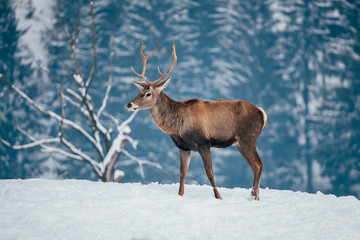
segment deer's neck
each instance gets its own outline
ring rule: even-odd
[[[181,104],[169,98],[165,93],[161,92],[159,97],[154,107],[150,108],[150,113],[154,121],[159,128],[164,132],[170,134],[179,134],[179,131],[183,124],[183,113],[182,115],[183,110]]]

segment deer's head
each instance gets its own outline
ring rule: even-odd
[[[134,111],[138,109],[148,109],[153,107],[162,90],[169,84],[171,77],[164,79],[171,71],[175,65],[177,60],[175,49],[175,44],[172,48],[173,62],[169,69],[163,74],[158,67],[158,71],[161,76],[160,78],[152,82],[148,81],[145,75],[146,69],[146,64],[148,59],[155,54],[159,47],[159,44],[157,47],[149,56],[145,56],[143,52],[143,42],[141,48],[141,55],[143,62],[143,69],[141,74],[138,74],[131,66],[131,68],[135,75],[136,75],[144,80],[144,82],[137,81],[133,80],[134,84],[138,87],[140,91],[138,95],[134,99],[128,103],[127,107],[128,107],[129,111]]]

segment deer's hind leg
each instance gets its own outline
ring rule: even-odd
[[[250,166],[251,167],[254,174],[254,178],[253,187],[251,194],[251,195],[255,200],[259,200],[259,190],[261,178],[261,175],[263,163],[259,156],[257,152],[255,143],[251,144],[251,143],[241,141],[241,139],[238,139],[238,144],[235,145],[235,146]]]

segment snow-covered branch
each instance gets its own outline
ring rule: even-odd
[[[80,102],[82,102],[82,100],[81,96],[76,93],[76,92],[69,88],[67,88],[66,91],[68,93]]]
[[[112,115],[106,112],[103,112],[103,115],[111,120],[116,126],[119,125],[119,120]]]
[[[98,120],[101,116],[106,107],[109,96],[110,91],[112,86],[112,65],[113,57],[114,53],[112,51],[110,58],[110,71],[109,75],[108,84],[105,94],[104,98],[103,99],[102,104],[97,114],[97,115]]]
[[[120,125],[117,127],[118,133],[117,137],[114,139],[112,144],[100,167],[101,171],[103,172],[107,171],[109,165],[114,166],[117,159],[122,151],[124,151],[125,146],[129,141],[132,146],[135,150],[137,145],[137,141],[133,140],[129,135],[130,135],[131,131],[130,127],[128,125],[133,119],[137,113],[138,112],[134,112],[129,118]],[[107,173],[106,176],[111,177],[111,174]],[[115,158],[113,157],[116,156]]]
[[[162,169],[161,165],[147,160],[143,160],[136,157],[132,155],[128,152],[126,150],[122,150],[122,153],[130,159],[127,161],[123,161],[122,160],[121,165],[129,165],[135,163],[136,163],[139,165],[139,169],[141,177],[144,179],[145,177],[144,168],[143,170],[143,165],[147,165],[155,167],[161,170]]]
[[[138,110],[136,111],[134,111],[132,115],[119,126],[118,129],[119,131],[119,128],[123,128],[127,127],[127,126],[135,117],[138,112]]]
[[[101,176],[99,169],[99,165],[96,161],[76,147],[68,141],[62,136],[60,136],[57,138],[50,139],[46,140],[38,140],[34,137],[22,129],[18,128],[19,131],[24,135],[34,142],[38,142],[39,144],[30,147],[33,147],[40,146],[44,152],[47,152],[58,153],[66,157],[69,157],[75,160],[84,161],[89,162],[92,166],[95,172],[100,176]],[[67,152],[64,150],[60,148],[52,146],[48,146],[49,143],[61,143],[68,148],[71,152],[71,153]],[[15,149],[16,146],[11,145],[8,147],[11,147]],[[27,144],[25,145],[29,145],[31,144]],[[42,143],[40,142],[43,141]]]
[[[2,80],[11,88],[21,97],[28,103],[41,113],[44,115],[48,116],[60,122],[62,121],[62,123],[76,130],[80,133],[88,140],[94,145],[97,150],[99,155],[102,157],[104,156],[103,150],[101,144],[97,141],[83,128],[78,124],[68,119],[66,119],[60,116],[54,112],[49,110],[46,110],[41,106],[36,103],[22,91],[12,84],[6,79],[2,76]]]
[[[94,160],[89,156],[84,153],[79,149],[75,147],[75,146],[65,139],[63,138],[61,142],[74,154],[81,157],[83,160],[89,162],[95,171],[98,175],[100,178],[102,175],[102,173],[99,168],[99,163]]]
[[[138,111],[135,111],[129,118],[117,126],[118,135],[113,141],[112,145],[104,159],[100,168],[102,172],[107,170],[109,165],[114,165],[114,155],[118,156],[122,153],[130,159],[129,161],[122,161],[122,165],[127,165],[137,163],[139,167],[140,174],[143,179],[145,178],[145,175],[143,167],[144,164],[152,166],[157,168],[162,169],[160,165],[147,160],[142,160],[132,155],[124,149],[126,144],[126,143],[130,143],[133,149],[136,149],[138,141],[135,140],[130,137],[131,130],[128,124],[133,120],[136,115]]]
[[[80,112],[81,112],[87,117],[89,117],[88,112],[86,110],[81,104],[74,101],[69,96],[65,95],[63,95],[63,99],[67,102],[72,105],[76,108],[80,110]]]
[[[110,68],[108,80],[108,83],[104,98],[103,99],[102,104],[97,114],[97,118],[98,116],[99,120],[101,116],[106,107],[109,98],[109,94],[112,87],[112,82],[113,64],[114,52],[113,48],[115,47],[114,35],[116,27],[115,28],[116,24],[115,24],[117,21],[118,17],[117,17],[114,24],[111,37],[112,49],[111,53],[110,54]]]
[[[73,78],[77,85],[80,95],[69,89],[66,90],[69,94],[76,98],[82,106],[84,107],[80,109],[84,114],[83,109],[84,109],[88,112],[86,115],[89,119],[92,126],[93,133],[94,139],[98,147],[100,146],[101,137],[104,139],[106,148],[110,148],[111,144],[111,135],[109,131],[105,128],[99,120],[102,112],[104,111],[111,87],[111,71],[110,75],[108,87],[105,94],[105,98],[103,100],[103,104],[97,114],[94,111],[95,108],[93,104],[91,96],[89,94],[89,89],[92,82],[94,78],[97,64],[97,53],[95,25],[95,14],[93,6],[94,2],[89,0],[88,3],[90,8],[91,22],[91,26],[93,58],[93,65],[87,81],[85,82],[82,74],[77,56],[76,50],[80,29],[80,7],[78,11],[78,16],[76,26],[73,34],[70,33],[67,24],[63,24],[63,28],[71,50],[73,59],[75,63],[76,72],[74,73],[68,70],[69,75]],[[74,101],[70,101],[67,97],[65,100],[70,102],[73,106],[78,105]],[[112,55],[111,57],[111,63],[112,61]]]
[[[91,25],[92,35],[93,53],[93,65],[88,79],[85,85],[85,95],[86,95],[93,80],[95,73],[97,65],[97,50],[95,32],[95,13],[93,7],[94,3],[92,0],[88,0],[89,5],[90,9],[91,17]]]
[[[30,143],[21,145],[13,145],[1,138],[0,139],[0,140],[3,144],[16,150],[22,150],[32,148],[39,146],[41,146],[45,144],[54,143],[60,143],[60,138],[55,138],[39,140],[36,140]]]

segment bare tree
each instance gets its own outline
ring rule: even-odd
[[[141,177],[144,178],[144,174],[143,165],[149,165],[161,169],[159,164],[137,158],[124,149],[128,142],[135,150],[138,142],[130,137],[131,130],[128,124],[135,118],[136,111],[126,120],[121,122],[112,115],[105,111],[108,101],[112,85],[112,65],[114,53],[111,50],[110,59],[110,68],[106,91],[105,92],[100,107],[96,108],[92,100],[89,90],[94,79],[97,66],[97,51],[95,25],[95,14],[93,6],[94,2],[89,0],[88,2],[90,10],[91,19],[92,51],[93,64],[88,77],[85,81],[77,56],[77,45],[80,28],[80,14],[78,14],[77,23],[72,34],[66,24],[62,24],[70,49],[75,68],[75,73],[70,70],[68,72],[71,78],[75,83],[76,88],[65,87],[65,85],[57,83],[56,86],[60,103],[60,109],[58,113],[38,104],[23,91],[8,81],[3,74],[0,73],[0,77],[5,84],[37,111],[45,117],[55,119],[59,124],[57,136],[44,139],[37,139],[26,131],[24,129],[18,128],[21,133],[29,139],[29,143],[18,145],[12,144],[0,137],[0,141],[5,145],[14,149],[19,150],[40,147],[44,152],[59,154],[69,159],[76,161],[80,161],[89,164],[99,178],[103,181],[110,181],[119,182],[125,174],[120,170],[115,170],[115,165],[118,160],[121,153],[126,156],[129,160],[123,161],[123,165],[138,164]],[[87,140],[80,144],[85,144],[95,151],[95,154],[89,154],[81,149],[88,148],[84,146],[77,146],[72,140],[70,132],[75,130]],[[76,115],[80,115],[88,120],[86,128],[83,122],[79,123],[70,119],[77,118],[72,113],[71,116],[65,116],[65,108],[72,107],[76,110]],[[116,131],[116,135],[113,127],[110,126],[106,127],[103,123],[103,116],[111,120],[115,126]],[[46,73],[49,72],[45,69],[41,69]]]

